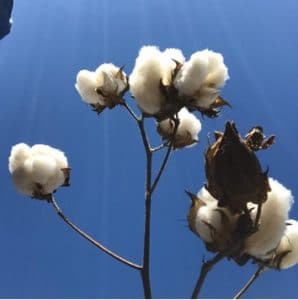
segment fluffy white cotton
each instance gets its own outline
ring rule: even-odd
[[[268,194],[267,201],[262,206],[262,211],[260,219],[260,225],[259,230],[245,241],[245,252],[255,257],[263,258],[267,253],[275,248],[278,244],[285,230],[285,223],[288,218],[289,211],[293,202],[293,197],[291,191],[286,188],[276,180],[269,178],[269,182],[271,190]],[[255,220],[257,209],[257,205],[250,203],[249,208],[253,208],[251,215],[252,219]]]
[[[96,78],[97,77],[95,72],[93,72],[86,70],[82,70],[77,73],[75,88],[78,92],[80,95],[83,101],[89,104],[97,104],[104,105],[103,99],[102,98],[96,91],[96,90],[98,86]]]
[[[185,62],[185,58],[181,50],[180,49],[172,48],[168,48],[163,51],[164,55],[165,55],[171,59],[176,61],[181,64],[183,64]]]
[[[198,140],[198,135],[201,130],[201,123],[199,119],[197,119],[195,115],[189,112],[186,108],[182,108],[178,113],[179,123],[176,134],[173,146],[176,148],[179,148],[194,145]],[[172,136],[174,128],[174,123],[171,119],[167,119],[158,123],[158,131],[164,139],[168,139]]]
[[[197,214],[195,221],[195,227],[197,232],[204,241],[208,243],[214,243],[220,248],[225,248],[231,237],[231,234],[235,227],[236,221],[236,216],[232,216],[227,209],[217,207],[218,201],[210,195],[210,193],[203,187],[198,193],[198,197],[207,204],[199,208]]]
[[[75,87],[81,96],[84,101],[89,104],[95,104],[106,105],[106,99],[115,97],[120,95],[124,90],[127,86],[128,82],[127,81],[126,74],[118,67],[110,63],[106,63],[99,66],[95,71],[82,70],[78,72],[76,79]],[[98,89],[103,93],[97,93]]]
[[[134,68],[129,78],[130,90],[136,101],[139,108],[144,112],[150,114],[155,114],[160,111],[165,101],[165,99],[160,90],[160,81],[165,85],[170,84],[172,71],[176,65],[173,60],[163,53],[155,46],[145,46],[140,49],[139,55],[136,59]]]
[[[22,143],[12,147],[11,153],[9,159],[9,170],[12,175],[13,180],[18,191],[29,196],[33,196],[36,194],[45,195],[50,194],[59,187],[65,183],[66,177],[65,172],[62,170],[68,168],[68,162],[63,152],[59,150],[46,145],[39,144],[35,145],[31,148],[27,145]]]
[[[207,49],[199,51],[191,55],[190,59],[184,64],[178,73],[174,83],[180,94],[192,97],[196,100],[196,106],[204,108],[208,108],[215,100],[219,93],[219,89],[224,86],[225,82],[229,79],[228,70],[224,63],[223,56],[220,54]]]
[[[298,263],[298,222],[294,220],[288,220],[287,223],[286,229],[278,247],[276,251],[276,254],[281,256],[281,258],[279,266],[281,269],[285,269],[293,266]]]

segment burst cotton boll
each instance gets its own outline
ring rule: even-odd
[[[237,218],[236,216],[232,216],[227,209],[218,207],[218,201],[210,195],[210,193],[203,187],[199,192],[197,196],[194,195],[192,200],[193,202],[188,218],[190,224],[190,228],[201,237],[201,238],[206,244],[208,250],[213,251],[220,251],[225,249],[229,244],[231,240],[231,235],[234,230]]]
[[[277,246],[285,230],[285,223],[288,218],[289,211],[293,202],[293,198],[292,193],[276,180],[269,178],[269,182],[271,190],[268,194],[267,201],[262,206],[262,213],[261,213],[259,230],[245,241],[245,252],[250,255],[261,258]],[[253,221],[256,217],[257,207],[255,204],[250,203],[248,208],[253,208],[251,215]]]
[[[281,269],[285,269],[293,266],[298,263],[298,222],[294,220],[288,220],[285,232],[276,251],[276,257],[278,257],[278,265],[277,267]]]
[[[171,59],[176,61],[181,64],[183,64],[185,62],[185,58],[181,50],[180,49],[172,48],[168,48],[163,51],[163,54]]]
[[[19,192],[32,197],[40,199],[45,199],[49,200],[49,197],[58,187],[67,185],[69,177],[69,171],[67,159],[64,154],[64,153],[59,150],[46,145],[36,145],[31,148],[25,144],[19,144],[12,147],[11,153],[9,159],[9,170],[12,175],[13,181],[16,187]]]
[[[201,123],[194,114],[188,112],[188,111],[185,107],[179,111],[178,115],[179,123],[174,140],[173,145],[174,148],[181,148],[189,146],[193,146],[194,144],[198,142],[198,135],[201,130]],[[159,122],[157,128],[158,133],[162,136],[163,140],[170,140],[172,137],[175,125],[173,120],[167,119],[166,120]]]
[[[166,84],[169,83],[171,76],[171,71],[175,64],[170,58],[165,55],[155,46],[146,46],[142,47],[136,60],[134,68],[129,78],[130,90],[136,101],[140,109],[147,114],[154,115],[160,111],[165,101],[165,99],[160,90],[160,83]]]

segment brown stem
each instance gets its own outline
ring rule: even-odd
[[[82,230],[77,226],[68,218],[64,215],[61,209],[58,205],[53,196],[52,195],[49,201],[49,202],[53,207],[61,219],[74,230],[78,233],[84,238],[90,242],[95,246],[113,258],[126,265],[130,267],[139,270],[143,269],[141,268],[143,267],[130,261],[113,252],[98,242]]]
[[[144,118],[142,114],[142,118],[138,122],[138,124],[143,142],[145,150],[146,156],[146,169],[145,192],[145,217],[143,253],[143,266],[140,271],[143,285],[144,292],[144,296],[147,300],[152,298],[151,286],[150,281],[150,247],[151,225],[151,206],[152,200],[151,195],[152,195],[151,191],[152,169],[152,153],[150,150],[150,145],[146,133],[144,125]]]
[[[243,287],[234,297],[233,299],[240,299],[243,295],[249,288],[254,282],[266,269],[266,267],[262,265],[260,265],[256,272],[253,275],[249,280]]]

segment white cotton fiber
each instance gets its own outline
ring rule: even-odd
[[[171,77],[171,70],[175,67],[175,63],[169,57],[165,55],[155,46],[145,46],[140,49],[139,55],[136,59],[134,68],[129,78],[130,90],[136,101],[139,108],[144,112],[150,114],[155,114],[159,112],[165,101],[165,99],[160,90],[160,85],[161,81],[165,85],[169,84]]]
[[[214,243],[221,249],[225,247],[231,238],[231,234],[234,230],[237,218],[236,216],[232,216],[227,209],[217,207],[218,201],[210,195],[210,193],[203,187],[199,192],[197,197],[207,204],[199,208],[197,214],[195,221],[196,222],[195,227],[197,232],[204,241],[208,243]]]
[[[176,61],[181,64],[183,64],[185,62],[185,58],[181,50],[180,49],[172,48],[168,48],[163,51],[163,53],[164,55],[171,59]]]
[[[298,222],[294,220],[288,220],[287,223],[286,229],[278,247],[276,251],[277,255],[282,255],[282,256],[279,267],[282,269],[285,269],[293,266],[297,264],[298,262]]]
[[[66,177],[65,172],[62,170],[68,168],[68,162],[63,152],[59,150],[46,145],[39,144],[35,145],[31,148],[25,144],[19,144],[12,147],[11,153],[9,159],[9,170],[12,175],[12,177],[18,191],[26,195],[31,196],[38,193],[38,194],[45,195],[50,194],[59,187],[64,184]]]
[[[285,230],[285,223],[288,218],[289,211],[293,202],[293,197],[291,191],[286,188],[276,180],[269,178],[269,182],[271,190],[268,194],[267,201],[262,206],[262,211],[260,219],[260,225],[259,230],[245,241],[245,252],[255,257],[261,257],[265,256],[267,252],[274,249],[278,244]],[[251,215],[252,219],[255,220],[257,209],[257,205],[250,203],[249,208],[253,208]]]
[[[82,70],[77,73],[75,88],[78,92],[80,95],[83,101],[89,104],[99,104],[104,105],[104,103],[101,96],[96,92],[98,85],[96,78],[96,74],[97,73],[86,70]]]

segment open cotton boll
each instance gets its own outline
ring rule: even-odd
[[[157,113],[160,111],[165,99],[160,90],[160,82],[167,83],[171,75],[171,69],[173,65],[166,56],[161,53],[157,47],[153,46],[146,46],[142,47],[136,60],[134,68],[129,78],[130,90],[136,101],[139,108],[144,112],[152,115]],[[168,73],[167,68],[169,68]]]
[[[237,219],[237,217],[230,214],[228,210],[224,208],[220,208],[217,206],[218,202],[215,198],[213,198],[207,190],[203,187],[198,194],[198,198],[207,204],[199,208],[197,214],[195,221],[196,222],[195,227],[197,232],[200,236],[206,243],[213,244],[211,248],[216,251],[225,249],[230,241],[231,239],[231,235],[234,230]]]
[[[269,183],[272,190],[268,193],[268,197],[266,201],[262,206],[262,213],[261,213],[259,230],[248,238],[245,242],[244,248],[246,253],[255,257],[262,257],[277,246],[285,230],[285,223],[288,218],[289,211],[293,202],[293,197],[291,191],[286,188],[276,180],[269,178]],[[255,220],[257,209],[257,205],[249,203],[249,209],[252,208],[251,215],[252,220]]]
[[[20,144],[13,147],[9,158],[9,169],[17,189],[17,190],[26,195],[42,199],[47,199],[46,196],[54,192],[59,187],[66,184],[68,181],[69,173],[68,162],[63,152],[59,150],[46,145],[39,144],[35,145],[31,148],[25,144]],[[11,162],[15,161],[26,148],[26,157],[15,167],[11,167]]]
[[[278,247],[276,250],[276,255],[280,256],[281,258],[279,265],[279,268],[284,269],[291,267],[298,263],[298,222],[294,220],[288,220],[287,223],[286,229]]]
[[[186,108],[182,108],[178,113],[179,124],[176,133],[173,145],[174,148],[181,148],[194,145],[198,140],[198,135],[201,130],[201,122],[197,119],[195,115],[189,112]],[[158,133],[162,136],[165,141],[171,139],[174,131],[174,120],[167,119],[158,123],[158,128],[157,126]]]
[[[89,104],[97,104],[104,105],[103,99],[102,98],[96,91],[96,90],[98,86],[96,73],[86,70],[82,70],[77,73],[75,88],[78,92],[80,95],[83,101]]]

